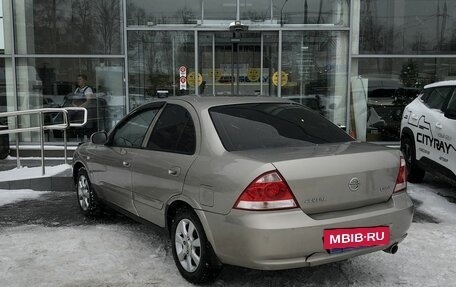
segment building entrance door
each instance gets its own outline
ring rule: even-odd
[[[273,96],[277,95],[277,88],[272,81],[274,73],[278,70],[278,32],[206,32],[199,34],[199,65],[203,80],[200,89],[200,94],[213,95],[256,95]]]

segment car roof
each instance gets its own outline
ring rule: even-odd
[[[230,105],[236,104],[259,103],[273,103],[277,102],[282,103],[288,103],[297,104],[295,102],[281,98],[276,97],[244,96],[198,96],[180,96],[157,99],[157,100],[153,102],[165,102],[184,101],[190,103],[194,108],[198,110],[202,110],[217,106]]]
[[[436,87],[447,86],[456,86],[456,80],[451,80],[447,81],[442,81],[434,83],[424,86],[424,89],[432,88]]]

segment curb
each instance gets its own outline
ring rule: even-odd
[[[0,182],[0,189],[10,189],[8,190],[17,189],[29,189],[37,191],[74,191],[74,184],[71,171],[65,171],[65,172],[58,174],[54,176],[37,178],[25,179],[8,181]]]
[[[29,189],[37,191],[72,191],[74,188],[73,178],[69,177],[48,177],[46,178],[40,178],[28,179],[12,181],[0,182],[0,189],[10,189],[8,190],[17,189]]]

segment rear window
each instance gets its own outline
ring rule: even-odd
[[[253,149],[263,149],[283,147],[308,146],[318,144],[348,142],[354,140],[338,127],[322,116],[298,104],[278,103],[261,103],[259,104],[244,104],[214,107],[209,110],[209,112],[218,134],[226,150],[231,151],[237,151]]]

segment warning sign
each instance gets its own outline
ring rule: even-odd
[[[286,85],[288,82],[288,74],[283,71],[281,73],[281,85],[282,87]],[[279,79],[278,74],[278,72],[275,72],[272,79],[275,86],[278,86]]]
[[[181,76],[180,79],[180,90],[186,90],[187,88],[187,78],[183,76]]]
[[[190,86],[193,87],[195,86],[195,74],[194,72],[190,72],[187,77],[187,81]],[[197,77],[198,85],[199,87],[202,84],[203,80],[202,74],[198,73],[198,79]]]
[[[186,77],[187,75],[187,68],[185,66],[181,66],[179,69],[180,77]]]

